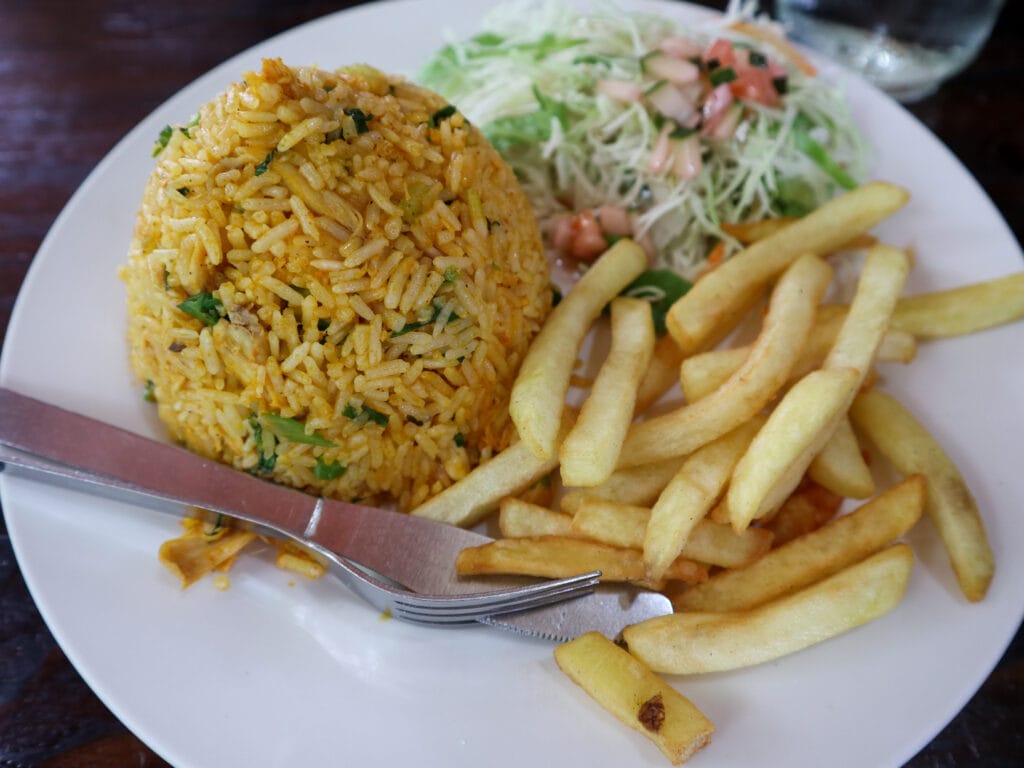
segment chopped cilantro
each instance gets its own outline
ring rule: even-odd
[[[325,462],[322,457],[317,456],[316,465],[314,469],[314,478],[325,481],[339,478],[343,476],[347,470],[347,466],[343,465],[336,461],[330,462]]]
[[[735,81],[737,78],[737,72],[731,67],[719,67],[712,71],[709,76],[710,83],[714,86]]]
[[[431,127],[438,127],[441,122],[451,117],[456,113],[457,109],[454,105],[449,104],[439,109],[431,116],[430,121]]]
[[[283,417],[276,414],[265,414],[261,417],[278,436],[291,442],[300,443],[324,447],[336,447],[336,444],[324,438],[316,432],[310,433],[306,432],[304,424],[296,419]]]
[[[445,306],[442,300],[435,298],[432,304],[432,313],[427,319],[408,323],[398,330],[390,332],[391,337],[398,337],[406,334],[410,332],[431,324],[435,322],[441,313]],[[457,314],[453,313],[448,317],[452,321],[460,319]]]
[[[270,164],[277,154],[277,149],[275,148],[270,150],[260,164],[256,166],[254,173],[255,176],[260,176],[266,173],[269,169]]]
[[[466,442],[465,436],[461,432],[457,432],[454,437],[454,442],[457,447],[464,447]]]
[[[222,302],[210,292],[206,291],[192,295],[176,306],[185,313],[201,321],[208,326],[214,326],[224,314]]]
[[[276,452],[266,453],[263,437],[263,427],[257,414],[252,413],[247,421],[248,424],[253,433],[255,445],[257,450],[257,465],[251,470],[255,474],[268,474],[274,469],[276,462]]]
[[[454,283],[458,278],[459,274],[459,270],[454,267],[447,267],[444,273],[444,283]]]
[[[157,157],[168,144],[173,133],[173,127],[169,125],[165,125],[161,130],[152,152],[152,157]]]
[[[354,406],[350,404],[344,408],[343,413],[345,417],[357,422],[365,423],[367,421],[372,421],[377,424],[383,426],[387,425],[389,420],[388,415],[367,406]]]
[[[147,379],[145,383],[143,394],[143,399],[147,402],[156,403],[155,389],[155,385],[153,381]]]
[[[369,131],[368,122],[373,119],[373,115],[364,113],[363,111],[357,108],[344,109],[345,114],[352,118],[358,134],[362,134]]]

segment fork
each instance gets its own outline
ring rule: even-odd
[[[460,550],[491,541],[486,536],[437,522],[385,510],[314,497],[212,461],[178,447],[161,443],[0,387],[0,466],[8,473],[46,479],[114,499],[140,503],[149,508],[183,517],[183,505],[228,517],[249,529],[293,540],[321,556],[335,576],[366,601],[395,618],[423,625],[452,627],[478,624],[480,619],[534,609],[588,594],[596,587],[600,571],[531,584],[520,580],[487,581],[459,579],[453,565]]]

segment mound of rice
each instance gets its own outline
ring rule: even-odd
[[[201,454],[288,485],[339,498],[413,508],[507,445],[515,435],[507,410],[510,387],[525,350],[551,307],[549,272],[534,214],[509,168],[475,128],[435,93],[361,65],[330,72],[268,60],[202,109],[190,125],[164,129],[144,196],[123,278],[127,286],[131,361],[174,439]]]

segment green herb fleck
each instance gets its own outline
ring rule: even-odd
[[[454,442],[457,447],[464,447],[466,442],[465,436],[461,432],[457,432],[454,437]]]
[[[350,404],[343,409],[343,415],[348,418],[358,423],[365,423],[370,420],[379,425],[384,426],[388,424],[389,419],[388,415],[367,406],[361,406],[357,407]]]
[[[255,474],[263,475],[268,474],[273,471],[276,463],[276,452],[272,452],[268,455],[265,451],[265,447],[263,437],[263,427],[257,414],[252,413],[247,421],[248,424],[253,433],[258,459],[257,464],[251,471]]]
[[[180,194],[187,197],[190,193],[190,189],[187,187],[181,187],[176,190],[179,194]]]
[[[454,105],[449,104],[437,110],[430,118],[430,127],[438,127],[441,122],[451,117],[456,113],[457,109]]]
[[[435,298],[432,304],[432,313],[427,319],[408,323],[398,330],[390,332],[391,337],[399,337],[419,328],[433,324],[437,319],[445,307],[445,303],[441,300]],[[459,320],[458,314],[452,313],[449,317],[450,321]]]
[[[224,314],[222,302],[210,292],[206,291],[192,295],[176,306],[185,313],[201,321],[208,326],[214,326]]]
[[[155,394],[155,385],[153,381],[147,379],[144,386],[143,399],[147,402],[153,403],[157,402]]]
[[[455,283],[459,276],[459,270],[454,267],[447,267],[444,273],[444,283]]]
[[[359,135],[369,131],[368,123],[373,117],[373,115],[364,113],[363,111],[357,108],[344,109],[345,114],[352,118],[355,125],[356,130]]]
[[[173,127],[169,125],[165,125],[161,130],[153,149],[152,156],[157,157],[168,144],[173,133]]]
[[[276,148],[270,150],[260,164],[256,166],[254,173],[255,176],[260,176],[266,173],[269,169],[270,164],[276,156],[277,152]]]
[[[749,62],[752,67],[761,68],[766,68],[768,65],[768,58],[763,54],[756,51],[749,51]]]
[[[339,478],[343,476],[347,470],[347,466],[343,465],[336,461],[330,462],[325,462],[322,457],[317,457],[316,464],[314,471],[314,477],[319,480],[327,481]]]
[[[316,432],[310,433],[306,432],[304,424],[296,419],[283,417],[276,414],[265,414],[261,417],[271,429],[280,437],[294,443],[300,443],[324,447],[336,447],[336,444],[324,438]]]
[[[714,86],[735,81],[737,77],[736,71],[731,67],[720,67],[711,72],[709,76],[710,83]]]

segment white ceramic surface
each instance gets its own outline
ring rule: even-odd
[[[519,766],[523,765],[662,766],[665,760],[645,739],[615,723],[556,670],[550,645],[488,630],[430,631],[383,619],[334,581],[299,582],[261,558],[243,558],[231,573],[231,589],[218,593],[209,579],[183,593],[155,559],[158,546],[177,531],[175,522],[151,513],[0,475],[4,513],[25,579],[48,625],[71,660],[111,710],[155,750],[177,767],[315,765]],[[1024,495],[1017,441],[1024,430],[1024,368],[1017,357],[1024,346],[1024,327],[1018,324],[966,338],[924,344],[912,367],[883,366],[886,388],[906,401],[946,446],[976,491],[996,553],[998,569],[987,600],[971,606],[960,596],[938,540],[925,523],[911,535],[919,559],[904,603],[887,617],[807,651],[758,668],[672,681],[710,716],[719,729],[710,747],[691,761],[693,766],[896,766],[907,760],[951,719],[986,677],[1020,623],[1024,598],[1024,527],[1018,523]],[[152,436],[163,434],[126,367],[122,288],[114,272],[125,256],[137,201],[151,167],[151,145],[163,124],[186,121],[198,106],[266,55],[329,67],[361,60],[409,74],[451,34],[472,34],[484,3],[461,1],[377,3],[327,17],[269,40],[200,78],[142,121],[93,172],[55,223],[32,265],[10,325],[0,371],[1,384]],[[874,175],[908,186],[914,196],[908,207],[880,230],[891,243],[915,247],[918,259],[909,291],[941,288],[1020,270],[1022,252],[995,208],[955,158],[902,108],[855,79],[844,80],[853,108],[877,150]],[[680,3],[645,5],[676,16],[694,12]]]

